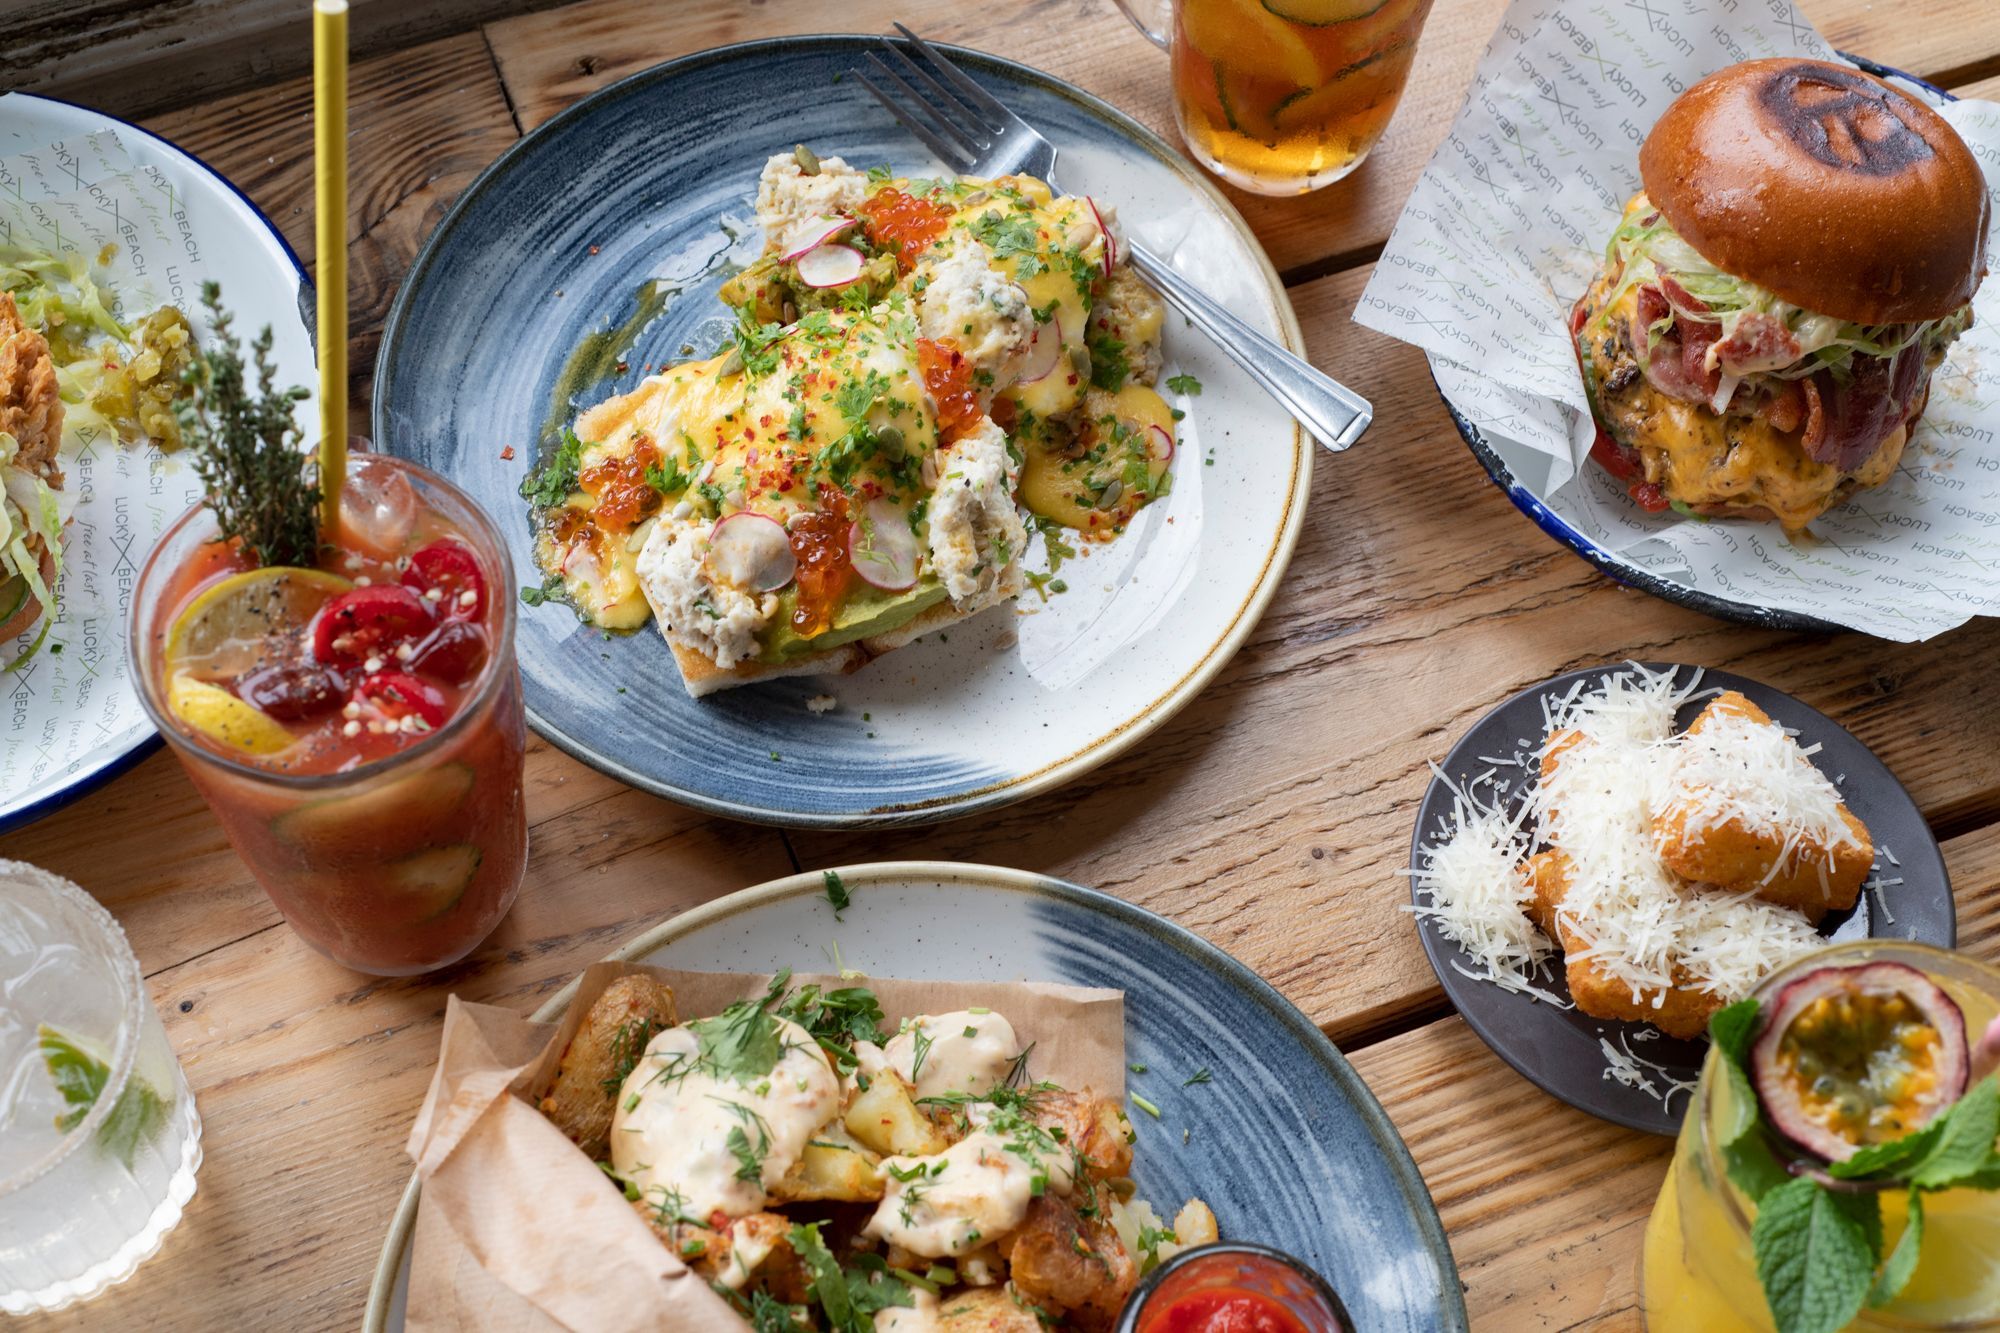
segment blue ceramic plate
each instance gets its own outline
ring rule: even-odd
[[[312,288],[302,266],[274,225],[230,183],[196,158],[141,128],[89,109],[22,92],[0,95],[0,242],[93,255],[106,243],[117,247],[108,289],[118,315],[130,321],[165,303],[177,304],[199,324],[199,282],[217,280],[244,336],[271,324],[283,383],[313,383]],[[0,832],[23,825],[78,798],[148,755],[159,743],[127,677],[126,628],[133,580],[155,536],[201,493],[185,458],[93,437],[72,420],[63,442],[66,567],[56,590],[60,609],[42,649],[0,677]],[[40,626],[16,643],[0,643],[0,661],[12,661],[32,643]]]
[[[1014,870],[929,861],[841,868],[853,902],[836,923],[817,871],[740,892],[671,919],[627,944],[613,957],[697,970],[824,971],[834,943],[845,966],[885,977],[998,981],[1042,980],[1125,991],[1127,1059],[1160,1073],[1134,1076],[1130,1087],[1160,1104],[1161,1119],[1136,1114],[1135,1178],[1142,1196],[1153,1199],[1202,1197],[1214,1207],[1224,1238],[1266,1242],[1299,1257],[1332,1282],[1358,1329],[1376,1333],[1467,1328],[1461,1288],[1435,1209],[1407,1150],[1370,1091],[1323,1033],[1248,968],[1191,932],[1106,894]],[[413,1177],[385,1242],[365,1320],[366,1333],[400,1333],[418,1188]],[[574,992],[572,984],[533,1016],[555,1022]],[[1186,1071],[1210,1068],[1213,1083],[1181,1088]]]
[[[1472,1029],[1507,1063],[1550,1095],[1615,1124],[1667,1136],[1677,1133],[1689,1099],[1666,1090],[1669,1083],[1692,1085],[1708,1050],[1706,1039],[1671,1039],[1645,1024],[1596,1019],[1469,976],[1474,963],[1427,917],[1416,922],[1424,949],[1448,996]],[[1701,685],[1738,691],[1817,750],[1812,762],[1839,784],[1844,801],[1869,830],[1878,852],[1875,878],[1895,883],[1865,889],[1851,910],[1828,914],[1819,927],[1830,940],[1907,939],[1950,949],[1955,941],[1955,908],[1945,860],[1922,812],[1895,776],[1861,741],[1825,715],[1781,691],[1730,672],[1701,670]],[[1547,707],[1582,681],[1591,686],[1624,668],[1613,666],[1572,671],[1517,694],[1481,718],[1452,749],[1426,791],[1413,835],[1410,866],[1426,865],[1424,849],[1446,826],[1455,793],[1491,774],[1479,797],[1513,808],[1525,798],[1533,774],[1527,769],[1493,763],[1539,743]],[[1651,1065],[1652,1091],[1608,1079],[1600,1041],[1631,1043],[1625,1049]],[[1547,988],[1567,1000],[1568,990],[1559,955],[1552,963]],[[1701,697],[1683,706],[1677,725],[1687,727],[1708,701]],[[1651,671],[1674,670],[1685,685],[1697,668],[1647,663]],[[1412,903],[1428,902],[1412,875]]]
[[[1187,400],[1173,491],[1120,538],[1062,566],[1067,592],[997,610],[899,651],[851,676],[780,680],[691,701],[656,630],[609,638],[556,603],[524,611],[517,640],[531,724],[562,749],[632,785],[725,815],[780,824],[823,827],[907,824],[988,809],[1064,783],[1136,742],[1201,691],[1250,632],[1284,572],[1303,516],[1312,452],[1293,422],[1206,341],[1169,317],[1166,371],[1194,374],[1204,392]],[[521,577],[536,582],[529,508],[517,491],[550,424],[637,382],[644,368],[714,348],[729,325],[715,292],[732,265],[759,252],[752,200],[766,156],[805,141],[823,155],[925,175],[940,169],[851,78],[868,38],[810,37],[751,43],[697,54],[635,75],[567,109],[508,152],[468,189],[417,260],[387,321],[378,370],[374,433],[381,446],[449,475],[499,518]],[[1117,206],[1121,224],[1253,324],[1297,348],[1297,327],[1281,284],[1237,213],[1206,180],[1155,136],[1103,103],[1020,64],[957,50],[953,57],[1060,146],[1065,181]],[[565,380],[565,364],[588,336],[630,328],[598,373]],[[833,711],[815,715],[805,704],[819,694],[838,700]],[[641,313],[642,283],[657,303]]]
[[[1557,515],[1530,488],[1518,480],[1482,431],[1439,392],[1461,437],[1497,486],[1543,531],[1578,554],[1616,582],[1717,618],[1772,629],[1814,633],[1846,633],[1846,628],[1800,612],[1714,595],[1646,568],[1602,548]],[[1841,57],[1874,76],[1895,81],[1907,89],[1938,103],[1957,100],[1953,93],[1891,67],[1842,51]]]

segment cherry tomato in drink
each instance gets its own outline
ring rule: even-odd
[[[373,585],[353,588],[325,604],[314,623],[314,655],[322,664],[351,665],[372,658],[388,658],[398,644],[412,642],[428,634],[435,620],[430,605],[408,588],[396,585]]]
[[[401,581],[430,603],[440,617],[477,620],[482,617],[486,601],[486,586],[475,556],[467,546],[457,540],[443,539],[429,544],[415,551]]]
[[[410,674],[399,671],[380,671],[362,678],[353,689],[352,702],[359,704],[362,722],[377,721],[400,723],[405,717],[416,717],[431,729],[442,726],[445,720],[445,695],[434,686]]]
[[[473,676],[485,659],[488,647],[485,633],[481,628],[464,620],[447,619],[417,646],[407,665],[410,670],[451,684],[462,683]]]
[[[300,721],[329,712],[341,706],[346,694],[339,676],[326,666],[304,661],[268,663],[247,672],[235,682],[235,692],[242,700],[279,721]]]

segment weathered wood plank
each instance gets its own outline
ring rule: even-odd
[[[1957,828],[1988,821],[2000,810],[2000,775],[1986,759],[2000,726],[2000,695],[1988,681],[2000,625],[1981,621],[1926,645],[1895,646],[1852,637],[1786,636],[1725,624],[1616,586],[1539,532],[1488,482],[1444,414],[1418,352],[1344,319],[1368,273],[1359,269],[1300,288],[1294,295],[1315,361],[1375,397],[1379,426],[1349,454],[1317,459],[1310,515],[1292,566],[1262,625],[1214,685],[1143,747],[1075,787],[981,820],[889,835],[792,834],[792,845],[808,868],[882,856],[932,856],[1024,866],[1103,887],[1182,921],[1243,958],[1344,1041],[1439,1010],[1441,995],[1406,914],[1409,841],[1427,770],[1484,711],[1514,691],[1571,668],[1637,656],[1725,667],[1787,688],[1855,730],[1900,775],[1924,809]]]
[[[896,18],[928,37],[997,52],[1060,76],[1109,101],[1176,144],[1166,63],[1108,4],[1077,0],[1042,0],[1015,6],[968,6],[944,0],[853,0],[834,13],[811,0],[772,0],[750,9],[730,0],[692,0],[666,7],[649,0],[583,0],[562,9],[494,22],[486,31],[523,128],[531,128],[582,96],[628,74],[678,55],[748,38],[825,31],[887,32]],[[1418,175],[1460,107],[1473,68],[1505,6],[1505,0],[1438,0],[1426,29],[1408,91],[1374,156],[1354,176],[1304,199],[1269,200],[1228,189],[1281,271],[1323,272],[1342,259],[1369,258],[1386,237]],[[1933,0],[1922,24],[1908,23],[1900,10],[1859,0],[1804,0],[1802,7],[1837,44],[1918,73],[1979,69],[2000,61],[2000,34],[1986,37],[1986,0]]]
[[[458,191],[518,136],[482,36],[471,33],[357,63],[351,69],[349,235],[350,349],[356,429],[365,433],[380,326],[408,264]],[[201,157],[236,183],[267,213],[310,267],[314,243],[312,97],[310,78],[297,78],[257,91],[152,118],[146,125]]]
[[[1644,1228],[1673,1146],[1668,1140],[1611,1126],[1561,1104],[1526,1083],[1453,1017],[1349,1054],[1405,1138],[1434,1196],[1459,1265],[1475,1330],[1638,1329],[1639,1259]],[[2000,959],[2000,829],[1990,827],[1944,844],[1958,892],[1961,949],[1988,960]]]
[[[313,51],[308,7],[297,0],[103,0],[83,6],[71,0],[13,0],[0,15],[0,88],[35,92],[82,102],[125,117],[150,114],[272,84],[310,70]],[[468,32],[491,19],[557,4],[561,0],[351,0],[350,49],[354,59],[409,48],[425,41]]]

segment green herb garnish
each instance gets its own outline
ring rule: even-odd
[[[56,1129],[67,1134],[82,1124],[105,1090],[110,1076],[109,1066],[71,1038],[44,1024],[38,1027],[38,1047],[53,1082],[68,1109],[55,1118]],[[133,1168],[140,1147],[155,1138],[168,1119],[169,1105],[157,1090],[133,1073],[115,1104],[95,1132],[94,1143],[99,1151],[122,1162],[128,1170]]]
[[[1168,389],[1173,392],[1197,396],[1202,392],[1201,382],[1191,374],[1181,373],[1169,377],[1166,382]]]
[[[840,875],[833,870],[823,872],[825,896],[833,908],[837,921],[841,919],[841,913],[851,905],[851,897]]]
[[[274,388],[276,370],[271,360],[273,333],[268,324],[251,343],[256,383],[250,381],[239,343],[231,331],[232,316],[221,306],[219,284],[205,281],[201,297],[213,330],[207,344],[195,353],[183,379],[189,394],[174,405],[183,436],[195,445],[192,462],[222,537],[236,540],[264,566],[313,566],[318,559],[320,488],[309,475],[308,458],[300,447],[304,434],[294,418],[294,405],[309,396],[305,387]]]

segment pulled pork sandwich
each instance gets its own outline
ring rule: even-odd
[[[1741,63],[1701,80],[1670,105],[1640,150],[1643,191],[1631,201],[1607,249],[1604,268],[1572,312],[1571,329],[1598,432],[1592,455],[1649,511],[1776,521],[1794,533],[1855,491],[1882,484],[1893,472],[1927,400],[1931,374],[1972,317],[1970,302],[1984,274],[1989,207],[1984,178],[1971,152],[1943,118],[1880,81],[1843,66],[1794,58]]]

